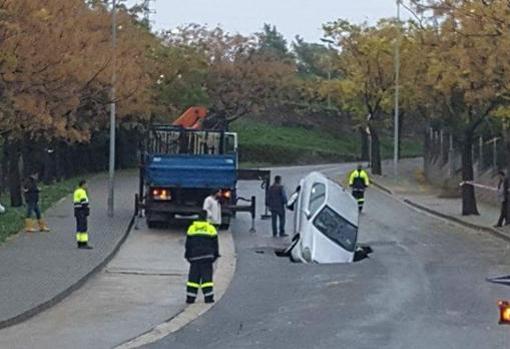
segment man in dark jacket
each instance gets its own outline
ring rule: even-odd
[[[34,223],[32,219],[32,214],[35,214],[39,227],[40,232],[45,232],[50,231],[45,221],[43,220],[39,204],[39,195],[40,191],[37,184],[37,175],[32,175],[28,177],[28,178],[23,188],[26,206],[27,206],[27,211],[25,223],[25,230],[28,232],[34,232],[35,230]]]
[[[506,226],[510,223],[508,219],[508,202],[509,192],[508,194],[509,186],[509,181],[504,171],[499,171],[498,174],[499,179],[498,188],[498,198],[501,203],[501,211],[500,216],[497,223],[494,227],[502,227],[504,222]]]
[[[286,194],[284,188],[281,183],[281,176],[276,176],[275,179],[274,184],[269,188],[266,202],[266,206],[268,207],[271,212],[272,224],[272,231],[273,237],[277,237],[278,219],[279,221],[279,233],[281,237],[288,236],[285,233],[285,207],[287,203],[287,199]]]
[[[190,264],[189,276],[187,284],[187,296],[186,303],[191,304],[195,302],[199,289],[201,289],[204,295],[205,303],[214,303],[213,280],[213,264],[219,256],[219,249],[218,244],[217,231],[215,227],[207,221],[207,211],[202,211],[198,220],[196,221],[188,228],[185,246],[185,258]]]

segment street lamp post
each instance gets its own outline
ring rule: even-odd
[[[397,4],[397,21],[398,29],[396,45],[395,52],[395,101],[394,128],[394,160],[393,158],[394,166],[394,174],[396,178],[399,174],[399,154],[398,150],[399,140],[399,98],[400,88],[399,84],[400,76],[400,8],[401,0],[396,0]]]
[[[112,83],[111,92],[110,115],[110,127],[109,160],[109,170],[108,193],[108,200],[107,204],[108,208],[108,217],[114,217],[114,185],[115,163],[115,154],[116,124],[116,101],[115,103],[116,93],[115,87],[116,79],[116,36],[117,32],[116,23],[116,0],[112,0]]]

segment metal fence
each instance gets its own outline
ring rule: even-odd
[[[453,176],[461,167],[461,156],[464,145],[451,133],[446,130],[440,130],[429,128],[425,138],[425,163],[433,163],[441,167],[448,166],[450,176]],[[490,171],[496,172],[498,169],[507,168],[508,160],[505,153],[504,144],[502,140],[499,136],[489,136],[480,136],[475,139],[472,149],[472,158],[475,172],[479,174]]]

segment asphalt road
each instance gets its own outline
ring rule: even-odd
[[[485,282],[485,278],[510,274],[509,245],[491,236],[466,230],[412,210],[377,190],[369,190],[367,194],[367,206],[360,225],[360,242],[369,244],[374,251],[370,258],[350,265],[291,264],[288,259],[275,257],[273,249],[284,242],[270,238],[269,222],[258,223],[256,235],[248,233],[246,217],[238,219],[233,227],[238,258],[236,274],[226,294],[214,308],[181,330],[147,347],[154,348],[435,348],[508,348],[510,339],[510,327],[498,326],[497,299],[510,297],[510,288]],[[307,173],[311,168],[276,169],[272,174],[281,174],[288,188],[294,188],[299,178]],[[330,176],[342,175],[349,169],[345,166],[320,168]],[[244,184],[243,191],[256,190],[256,184]]]

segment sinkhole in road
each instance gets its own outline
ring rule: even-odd
[[[359,244],[356,248],[354,255],[353,262],[359,262],[370,257],[368,256],[373,253],[373,249],[368,245],[363,244]],[[291,255],[291,251],[295,244],[291,244],[288,248],[275,248],[274,253],[277,257],[288,258],[290,262],[295,263],[301,263],[293,259]],[[263,255],[266,251],[259,249],[254,252]]]

